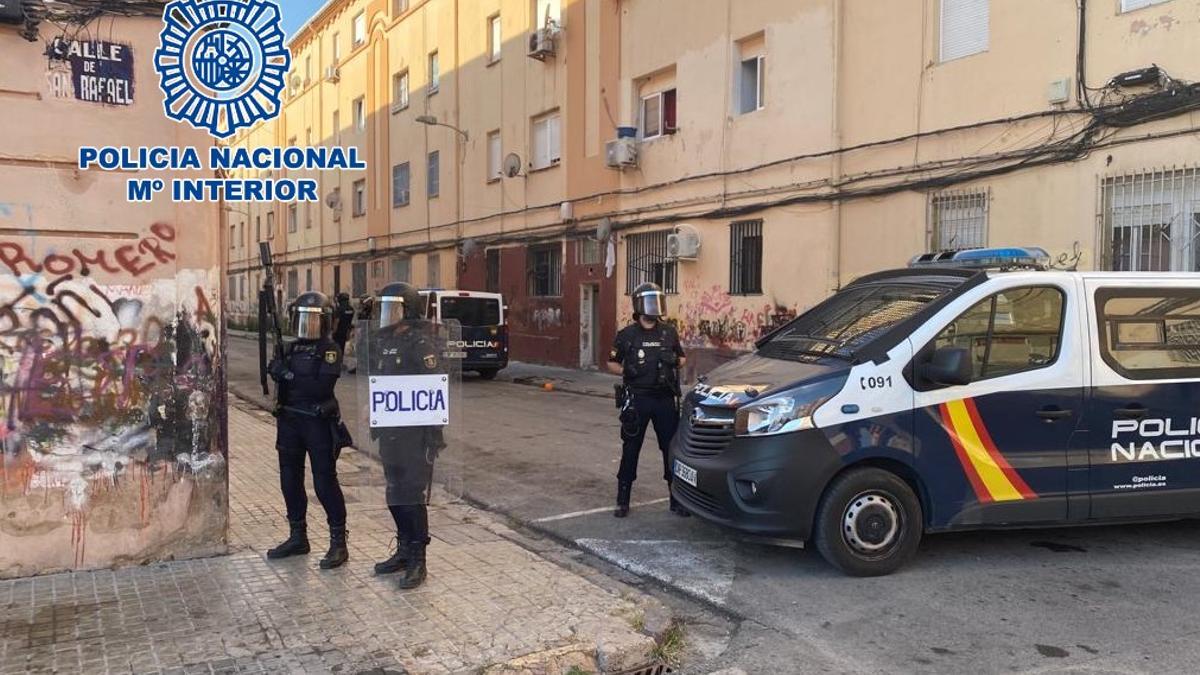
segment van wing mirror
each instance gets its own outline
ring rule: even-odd
[[[973,376],[973,371],[970,352],[966,348],[949,346],[936,349],[928,362],[921,367],[920,373],[923,378],[940,385],[950,386],[970,384]]]

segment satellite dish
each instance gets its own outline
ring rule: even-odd
[[[342,206],[340,192],[338,191],[333,191],[328,194],[325,200],[325,203],[328,208],[335,210],[340,210]]]
[[[606,217],[601,219],[596,229],[595,239],[600,242],[606,242],[611,237],[613,224],[610,218]]]
[[[509,153],[505,158],[503,164],[503,172],[506,177],[511,178],[519,176],[523,165],[521,157],[515,153]]]
[[[473,238],[467,238],[462,244],[462,257],[469,257],[475,253],[479,247],[478,241]]]

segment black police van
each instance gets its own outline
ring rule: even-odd
[[[682,426],[672,445],[673,495],[695,515],[776,543],[811,542],[829,562],[853,576],[894,572],[915,553],[922,534],[956,530],[1176,519],[1200,515],[1200,274],[1071,272],[1046,270],[1050,258],[1039,248],[977,250],[917,258],[909,268],[863,276],[758,343],[756,351],[713,370],[684,398]]]
[[[448,351],[457,353],[462,359],[461,367],[463,371],[476,371],[483,379],[492,379],[509,364],[509,334],[505,316],[506,308],[501,294],[472,291],[440,290],[421,291],[427,300],[427,317],[438,324],[455,319],[461,327],[461,338],[447,344]]]

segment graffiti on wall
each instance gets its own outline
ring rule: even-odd
[[[176,229],[161,222],[151,227],[149,235],[139,240],[48,246],[33,240],[0,242],[0,472],[0,498],[41,490],[62,492],[66,511],[75,521],[71,530],[78,564],[82,562],[85,524],[90,499],[124,480],[159,481],[222,471],[225,460],[220,436],[222,405],[217,366],[219,318],[214,311],[215,272],[192,270],[150,272],[175,261]],[[97,281],[97,276],[120,278],[117,284]],[[141,518],[146,521],[148,508],[143,498]]]
[[[741,298],[731,295],[719,285],[702,287],[695,281],[685,282],[683,291],[677,301],[681,308],[674,313],[679,334],[686,347],[741,351],[751,349],[756,340],[795,317],[798,310],[773,302],[763,302],[758,298]]]

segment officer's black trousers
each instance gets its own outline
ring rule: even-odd
[[[390,505],[388,507],[396,525],[398,537],[401,543],[429,544],[428,516],[427,506],[423,504],[409,505]]]
[[[632,483],[636,480],[640,452],[648,426],[653,423],[659,447],[663,457],[663,478],[669,482],[671,478],[668,463],[669,445],[675,434],[679,423],[678,412],[674,397],[669,394],[652,395],[633,393],[633,407],[637,418],[628,423],[622,423],[622,456],[617,477],[619,481]]]
[[[344,527],[346,523],[346,509],[344,497],[338,481],[332,429],[330,420],[285,413],[280,416],[277,428],[277,447],[279,458],[281,487],[285,502],[288,521],[306,520],[307,503],[304,476],[306,454],[311,459],[314,490],[324,509],[329,527]]]

